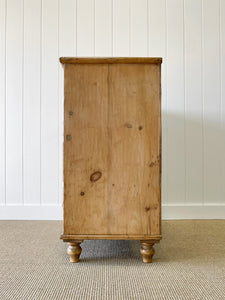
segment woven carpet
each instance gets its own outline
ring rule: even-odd
[[[225,220],[185,220],[180,221],[163,221],[163,240],[155,246],[156,253],[152,264],[143,264],[139,250],[139,241],[84,241],[82,248],[81,261],[76,264],[69,263],[69,259],[66,253],[67,245],[58,239],[62,229],[62,222],[58,221],[0,221],[0,299],[83,299],[190,299],[221,299],[225,300]]]

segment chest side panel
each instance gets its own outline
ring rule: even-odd
[[[96,64],[92,65],[84,64],[80,65],[66,64],[64,70],[65,74],[64,85],[65,92],[64,97],[64,196],[64,234],[107,234],[107,175],[108,153],[108,142],[107,144],[108,131],[108,65],[102,64]]]
[[[160,234],[161,203],[160,186],[160,165],[161,161],[160,146],[160,66],[152,64],[112,64],[74,65],[65,65],[64,143],[64,234],[97,235],[156,235]]]
[[[110,134],[108,138],[109,159],[108,164],[108,221],[110,225],[109,229],[111,234],[127,234],[131,235],[140,234],[145,234],[149,235],[160,234],[161,204],[160,171],[161,167],[160,138],[161,127],[160,112],[160,65],[148,64],[144,65],[130,64],[113,64],[109,66],[109,121]]]

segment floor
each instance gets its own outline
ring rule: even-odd
[[[76,264],[69,263],[69,259],[66,253],[67,245],[58,239],[62,229],[62,222],[58,221],[0,221],[0,299],[24,299],[131,299],[211,299],[220,300],[225,299],[225,220],[184,220],[180,221],[163,221],[163,240],[155,246],[156,253],[152,264],[143,264],[139,250],[139,241],[84,241],[82,248],[81,261]]]

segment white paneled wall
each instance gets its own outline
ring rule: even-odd
[[[163,155],[162,186],[163,218],[225,218],[225,0],[29,0],[0,0],[0,219],[62,219],[63,182],[63,161],[63,70],[58,61],[60,56],[163,56],[162,75],[162,103]]]

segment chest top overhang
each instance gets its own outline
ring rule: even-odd
[[[161,64],[162,62],[162,58],[158,57],[60,57],[60,62],[63,64]]]

